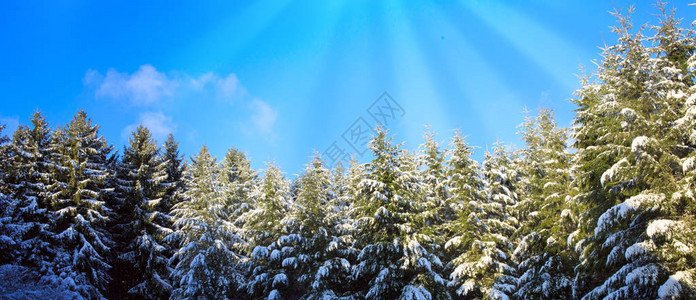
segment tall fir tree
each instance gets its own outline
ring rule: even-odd
[[[577,263],[577,258],[573,249],[567,245],[568,236],[577,229],[576,218],[570,209],[570,169],[571,157],[566,151],[567,130],[559,128],[554,120],[554,112],[548,109],[540,109],[536,117],[527,117],[522,125],[522,137],[526,144],[526,148],[521,150],[522,159],[521,170],[523,177],[520,190],[523,196],[515,211],[521,227],[515,233],[516,248],[513,254],[513,259],[518,265],[519,276],[514,297],[520,299],[539,299],[543,298],[572,299],[572,281],[574,277],[574,268]]]
[[[331,205],[335,195],[331,190],[331,172],[324,168],[320,157],[315,156],[297,182],[297,196],[291,207],[289,215],[283,220],[286,230],[280,238],[267,247],[257,247],[252,258],[257,262],[254,272],[254,280],[260,281],[253,285],[255,289],[262,288],[269,299],[322,299],[348,296],[350,285],[345,284],[349,281],[351,268],[350,259],[356,254],[338,234],[336,225],[340,220],[333,217]]]
[[[234,148],[230,148],[227,153],[221,165],[221,174],[222,172],[221,182],[225,192],[227,213],[234,226],[234,233],[240,236],[244,236],[244,228],[243,215],[252,209],[253,202],[252,195],[258,184],[258,175],[251,167],[250,161],[247,159],[246,154]],[[248,250],[249,246],[245,239],[241,244],[234,246],[241,252]]]
[[[165,163],[161,160],[157,146],[148,129],[141,125],[136,128],[124,149],[123,155],[116,171],[115,185],[116,189],[116,218],[118,233],[115,238],[117,245],[114,249],[118,256],[118,262],[111,273],[114,282],[123,283],[111,285],[115,289],[111,295],[123,295],[125,291],[131,296],[143,299],[153,299],[168,298],[173,288],[168,279],[170,272],[168,264],[168,246],[161,240],[173,231],[169,227],[170,219],[163,198],[167,188],[162,184],[166,178]]]
[[[675,30],[676,21],[672,15],[664,14],[665,20],[655,30],[655,36],[646,38],[640,30],[634,33],[629,18],[617,13],[619,24],[613,31],[619,35],[618,43],[605,49],[602,63],[596,75],[598,82],[585,84],[579,93],[576,144],[578,151],[578,203],[587,211],[582,217],[580,236],[581,260],[575,285],[576,296],[585,299],[611,298],[618,299],[647,298],[675,298],[693,294],[692,264],[688,263],[690,255],[682,252],[686,247],[684,236],[670,234],[682,226],[683,215],[676,207],[692,205],[693,200],[679,192],[683,169],[680,162],[689,152],[673,132],[684,103],[681,99],[685,84],[692,84],[685,64],[694,50],[693,38],[686,38],[681,30]]]
[[[495,282],[488,291],[488,296],[495,299],[508,297],[514,292],[517,272],[517,267],[511,256],[514,246],[513,235],[519,226],[519,222],[516,213],[518,204],[520,200],[517,188],[521,179],[521,175],[518,171],[519,163],[517,153],[505,150],[504,144],[498,142],[491,153],[486,153],[483,164],[483,172],[487,185],[486,189],[488,201],[484,206],[484,212],[483,221],[489,229],[488,240],[492,242],[491,247],[493,272],[486,279],[494,278]]]
[[[12,198],[16,199],[18,205],[13,216],[15,224],[21,224],[22,233],[19,258],[23,265],[36,268],[45,272],[56,252],[51,240],[50,222],[53,216],[49,210],[50,206],[48,187],[52,179],[52,175],[50,171],[50,130],[44,117],[37,110],[31,118],[32,127],[21,126],[14,132],[11,148],[12,155],[13,193]]]
[[[413,224],[417,214],[422,212],[423,203],[421,186],[416,173],[417,165],[412,156],[403,152],[400,147],[393,145],[385,130],[378,128],[369,146],[374,156],[374,160],[367,164],[365,178],[359,183],[359,190],[352,210],[356,231],[356,248],[361,249],[357,264],[353,270],[353,276],[356,280],[356,286],[360,288],[358,295],[368,298],[393,299],[447,298],[446,280],[440,275],[442,264],[438,257],[420,243],[427,242],[431,239],[416,231]]]
[[[511,259],[512,245],[511,237],[517,227],[517,221],[513,214],[518,198],[516,190],[516,185],[519,179],[514,164],[512,154],[505,150],[502,144],[498,143],[494,149],[494,153],[485,153],[483,167],[483,178],[485,183],[483,200],[477,203],[474,199],[470,200],[470,206],[464,210],[469,212],[466,220],[475,232],[464,234],[449,241],[445,248],[456,248],[464,246],[463,253],[453,260],[454,269],[450,275],[457,294],[467,298],[479,298],[504,299],[511,296],[514,291],[516,269]]]
[[[290,210],[291,203],[290,192],[290,184],[277,167],[269,163],[262,179],[252,192],[251,196],[252,202],[252,207],[240,217],[247,240],[253,245],[269,245],[278,239],[283,232],[283,226],[281,222]]]
[[[166,238],[170,242],[176,242],[181,246],[169,261],[176,266],[171,276],[175,286],[171,297],[175,299],[197,298],[228,299],[237,297],[238,290],[244,281],[239,263],[241,258],[240,253],[235,252],[233,245],[240,242],[241,238],[233,232],[234,226],[227,215],[226,198],[222,188],[219,165],[204,146],[192,161],[189,172],[186,176],[186,190],[183,200],[174,205],[173,213],[175,220],[175,231]]]
[[[446,171],[445,156],[447,151],[440,148],[440,144],[434,140],[435,134],[428,128],[424,136],[425,142],[420,147],[420,152],[418,158],[420,180],[423,186],[424,196],[424,212],[420,214],[421,222],[419,226],[423,229],[423,233],[432,236],[441,236],[439,231],[444,223],[451,221],[455,218],[455,212],[445,203],[449,197],[446,185]]]
[[[18,202],[10,196],[12,190],[9,185],[8,179],[12,169],[11,158],[12,158],[9,141],[11,140],[3,133],[7,125],[2,124],[0,127],[0,264],[14,263],[17,259],[18,253],[18,243],[21,239],[21,229],[15,221],[13,217]]]
[[[240,217],[243,227],[244,233],[252,248],[248,253],[251,260],[248,265],[250,269],[249,281],[246,286],[247,293],[253,298],[264,296],[273,298],[282,297],[279,290],[287,290],[293,288],[289,283],[286,277],[276,270],[268,269],[268,262],[279,259],[281,254],[277,248],[276,242],[286,232],[287,218],[291,208],[290,185],[281,172],[276,166],[269,164],[264,172],[264,176],[251,194],[252,201],[252,207]],[[268,275],[274,275],[272,280]],[[291,296],[287,292],[285,296]]]
[[[449,209],[456,214],[456,219],[443,225],[443,233],[448,239],[444,245],[446,266],[446,271],[450,278],[449,287],[453,289],[452,294],[462,298],[481,298],[486,294],[485,285],[477,278],[482,275],[484,271],[478,271],[484,266],[483,261],[479,262],[482,257],[479,252],[485,242],[483,238],[488,229],[482,219],[484,210],[483,206],[486,200],[484,192],[485,185],[478,163],[471,158],[474,149],[466,144],[464,137],[457,131],[451,142],[451,148],[447,165],[447,172],[446,185],[448,189],[448,197],[445,202]]]
[[[174,135],[170,133],[167,138],[162,149],[160,151],[161,159],[164,164],[164,170],[166,177],[162,183],[165,187],[165,194],[163,195],[161,205],[162,209],[165,213],[169,213],[174,205],[181,199],[184,188],[184,178],[185,166],[183,157],[179,154],[179,143],[175,140]]]
[[[52,222],[52,229],[56,234],[54,238],[59,241],[61,250],[55,257],[54,272],[63,279],[69,278],[75,282],[75,289],[87,298],[102,298],[109,279],[108,271],[110,267],[107,256],[112,244],[111,239],[105,228],[109,209],[105,206],[104,195],[112,190],[107,184],[115,158],[111,153],[113,147],[107,143],[104,137],[98,135],[99,126],[93,124],[84,111],[80,111],[64,129],[54,131],[51,138],[52,168],[55,178],[49,188],[51,192],[51,207],[56,216]]]

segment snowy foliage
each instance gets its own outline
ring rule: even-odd
[[[225,205],[227,199],[220,189],[221,181],[219,167],[215,160],[204,147],[192,162],[186,185],[187,190],[182,201],[175,205],[173,211],[176,230],[166,239],[181,246],[170,260],[174,267],[172,275],[174,286],[172,297],[177,299],[201,297],[221,299],[232,298],[244,283],[243,271],[240,263],[243,257],[236,246],[242,242],[235,225],[229,220],[229,209]]]

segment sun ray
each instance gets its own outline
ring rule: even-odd
[[[453,89],[463,96],[463,99],[449,99],[450,103],[462,100],[463,104],[458,103],[459,111],[471,109],[474,113],[462,111],[462,115],[467,115],[469,119],[455,118],[456,128],[465,125],[470,126],[461,128],[463,132],[470,135],[474,138],[473,142],[480,145],[489,144],[499,139],[504,139],[508,142],[514,142],[515,138],[509,134],[508,130],[499,132],[500,128],[514,128],[521,118],[501,118],[501,116],[518,116],[523,105],[521,100],[512,92],[512,88],[504,81],[489,62],[470,43],[470,39],[463,35],[461,31],[440,7],[434,9],[430,13],[438,20],[437,27],[446,42],[446,46],[435,48],[439,51],[432,56],[441,58],[439,73],[446,74],[447,79],[455,83]]]
[[[430,124],[435,129],[448,127],[451,122],[451,116],[445,110],[442,104],[442,96],[437,90],[433,81],[433,72],[426,62],[424,49],[416,39],[414,30],[407,11],[398,1],[390,1],[385,3],[384,13],[389,12],[390,21],[387,27],[388,36],[386,49],[375,49],[385,52],[392,61],[393,70],[391,75],[395,77],[395,90],[391,91],[398,101],[402,102],[407,113],[398,131],[402,137],[399,138],[407,141],[409,148],[414,148],[421,139],[423,132],[423,126]]]
[[[560,85],[570,90],[574,89],[577,84],[576,78],[566,72],[567,68],[558,67],[568,64],[567,55],[578,52],[580,48],[539,23],[528,17],[518,10],[512,9],[502,1],[487,2],[463,0],[459,2],[483,21],[491,28],[511,43],[522,53],[535,63]]]

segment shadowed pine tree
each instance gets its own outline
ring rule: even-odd
[[[17,205],[17,201],[9,196],[12,191],[7,181],[12,169],[10,145],[9,144],[10,139],[3,133],[6,127],[5,125],[0,125],[0,264],[4,264],[16,262],[18,255],[18,243],[21,239],[21,230],[14,219],[15,209]]]
[[[179,144],[174,138],[174,137],[170,132],[162,150],[160,150],[161,159],[164,164],[164,170],[166,177],[162,183],[165,187],[165,193],[162,197],[162,204],[161,202],[162,211],[168,214],[170,213],[173,206],[182,198],[182,194],[184,190],[184,180],[183,176],[185,171],[185,165],[183,161],[183,157],[180,156],[178,148]]]
[[[44,117],[37,111],[33,115],[31,120],[32,124],[31,128],[22,125],[14,132],[11,148],[12,157],[11,170],[13,186],[13,193],[11,197],[17,201],[17,206],[13,214],[14,224],[21,228],[21,240],[18,244],[21,251],[17,257],[23,265],[36,268],[44,272],[51,264],[52,259],[55,255],[56,249],[52,244],[50,226],[52,214],[49,210],[50,206],[50,200],[48,190],[51,178],[50,165],[50,130]]]
[[[114,237],[117,243],[118,264],[114,265],[112,276],[115,282],[124,282],[124,285],[115,285],[114,295],[121,294],[126,290],[129,295],[143,299],[152,299],[169,298],[172,288],[168,279],[170,272],[167,255],[169,250],[166,244],[162,243],[163,238],[173,231],[168,227],[171,217],[164,211],[163,198],[166,187],[162,184],[166,178],[165,165],[160,158],[157,146],[148,129],[141,125],[136,128],[124,150],[121,161],[117,168],[115,179],[118,235]]]

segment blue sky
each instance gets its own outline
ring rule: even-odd
[[[579,86],[580,65],[592,72],[592,60],[599,59],[600,45],[616,40],[608,27],[616,23],[608,12],[616,7],[627,8],[633,1],[364,1],[360,0],[312,1],[123,1],[3,1],[0,13],[0,93],[3,97],[0,118],[10,129],[27,122],[33,110],[40,109],[52,126],[65,125],[80,108],[101,126],[101,133],[120,150],[134,127],[143,122],[159,141],[172,131],[187,155],[195,154],[204,143],[220,159],[231,145],[248,153],[255,168],[264,168],[265,162],[274,161],[290,176],[300,172],[314,151],[323,152],[333,144],[347,153],[356,153],[341,136],[359,119],[373,127],[377,123],[368,110],[385,91],[401,107],[387,125],[396,140],[414,150],[421,142],[425,125],[430,125],[440,141],[447,142],[455,129],[460,129],[479,157],[497,140],[521,146],[516,127],[523,119],[523,108],[552,107],[561,126],[571,125],[574,106],[568,101]],[[653,1],[639,1],[635,23],[656,22]],[[678,0],[673,6],[688,25],[695,18],[696,7]]]

